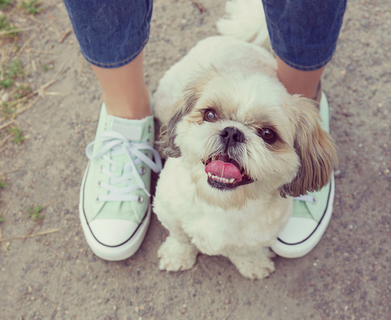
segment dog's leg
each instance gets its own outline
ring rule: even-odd
[[[182,228],[179,224],[171,224],[163,223],[164,227],[166,227],[170,232],[170,234],[165,241],[160,247],[158,251],[158,256],[160,260],[159,269],[163,270],[172,271],[187,270],[193,267],[195,263],[198,252],[197,248],[192,244],[189,238],[185,233]]]
[[[274,263],[270,258],[274,257],[276,255],[267,247],[262,247],[259,251],[246,254],[242,254],[238,253],[236,254],[228,255],[228,257],[231,261],[237,268],[242,275],[247,278],[254,279],[262,279],[270,275],[275,270]]]

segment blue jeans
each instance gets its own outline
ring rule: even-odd
[[[148,40],[149,34],[149,28],[152,12],[152,0],[64,0],[71,21],[82,52],[87,61],[96,66],[107,68],[114,68],[122,66],[132,61],[143,49]],[[303,70],[316,70],[326,65],[334,53],[346,6],[346,0],[262,0],[264,7],[271,43],[277,55],[286,63],[296,69]]]
[[[338,37],[341,28],[347,0],[262,0],[263,4],[270,38],[271,44],[277,56],[290,66],[296,69],[307,71],[319,69],[327,64],[330,60],[335,51]]]
[[[148,41],[150,28],[150,22],[152,14],[153,0],[64,0],[74,31],[79,43],[82,54],[88,62],[99,67],[106,68],[116,68],[127,64],[137,57]]]

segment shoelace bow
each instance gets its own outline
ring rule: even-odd
[[[98,197],[97,201],[129,201],[140,200],[139,195],[133,195],[130,193],[140,188],[150,197],[151,195],[145,187],[144,183],[140,176],[143,172],[143,168],[137,169],[136,166],[143,162],[156,173],[160,172],[162,168],[161,159],[157,151],[146,143],[137,143],[131,142],[121,134],[113,131],[108,131],[101,133],[100,137],[86,146],[86,155],[90,160],[98,158],[102,158],[110,163],[110,170],[104,167],[101,168],[103,174],[110,178],[108,183],[102,182],[98,183],[100,187],[110,191],[109,194]],[[116,165],[116,161],[112,159],[106,153],[110,150],[112,158],[117,155],[126,154],[129,158],[129,162],[124,163],[122,168],[123,174],[118,176],[112,171]],[[92,153],[93,145],[99,142],[103,142],[104,146],[97,152],[93,155]],[[148,150],[152,152],[155,162],[142,152],[139,150]],[[113,185],[119,183],[127,186],[123,188],[118,188]],[[130,186],[130,182],[134,177],[136,184]]]

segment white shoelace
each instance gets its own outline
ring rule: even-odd
[[[302,195],[298,197],[295,197],[292,199],[306,202],[316,203],[317,201],[315,197],[308,195]]]
[[[138,196],[130,193],[141,188],[149,197],[151,196],[147,189],[140,175],[144,173],[145,168],[141,168],[137,170],[136,166],[143,162],[156,173],[161,172],[162,166],[161,159],[157,151],[146,143],[135,143],[131,142],[121,134],[113,131],[108,131],[101,133],[100,137],[86,146],[86,155],[90,160],[98,158],[102,158],[110,163],[110,170],[104,167],[101,168],[101,172],[109,178],[109,183],[101,182],[98,185],[111,193],[97,197],[97,201],[139,201],[143,199]],[[110,151],[112,157],[117,155],[126,154],[129,158],[129,162],[124,163],[122,168],[123,174],[119,176],[115,174],[116,162],[105,154]],[[104,146],[94,155],[92,153],[93,145],[99,142],[103,142]],[[142,152],[139,150],[148,150],[152,152],[155,162]],[[123,188],[118,188],[114,186],[117,182],[127,186]],[[136,184],[132,185],[130,183],[134,177]]]

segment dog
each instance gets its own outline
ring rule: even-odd
[[[153,204],[157,217],[165,228],[169,230],[169,235],[158,250],[160,270],[175,271],[191,269],[199,252],[210,255],[222,255],[229,258],[243,276],[252,279],[262,279],[274,271],[273,254],[269,248],[286,225],[292,212],[293,197],[320,189],[328,183],[337,158],[332,137],[321,128],[317,109],[313,101],[297,95],[290,95],[278,79],[276,59],[267,50],[258,45],[225,35],[206,38],[198,43],[184,58],[169,69],[161,80],[154,96],[155,104],[155,114],[164,127],[161,139],[162,153],[167,159],[158,181]]]

